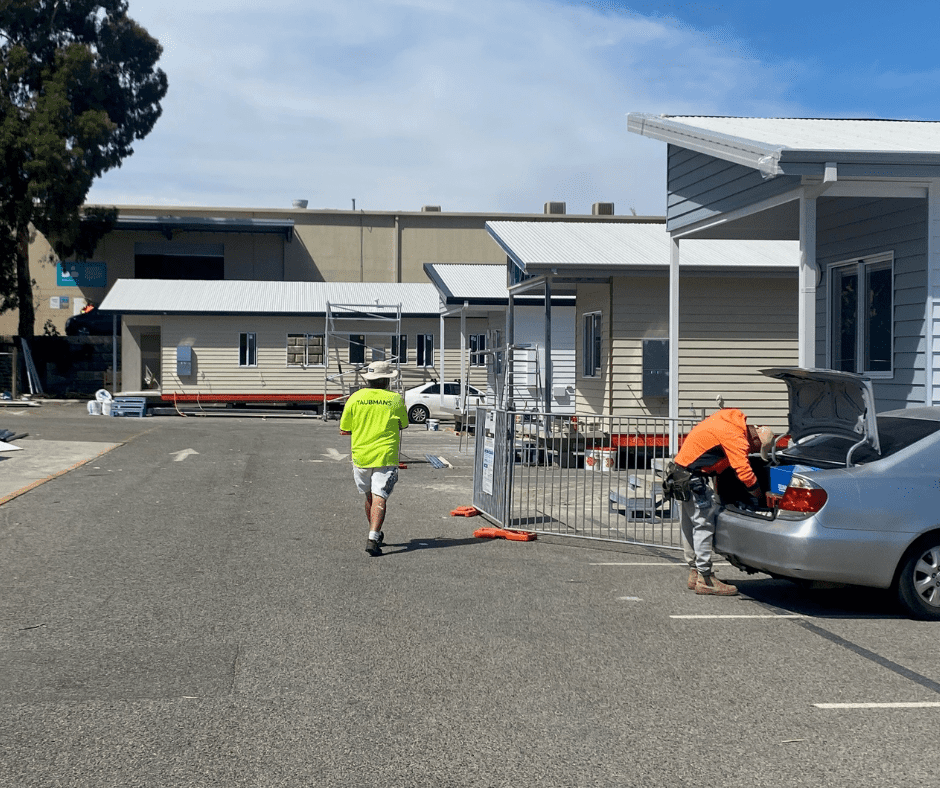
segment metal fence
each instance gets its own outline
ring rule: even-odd
[[[664,418],[518,413],[483,408],[477,418],[474,506],[500,525],[545,533],[681,549],[678,505],[663,498],[661,490],[662,472],[670,456],[670,432],[674,431],[677,442],[693,427],[695,420],[672,421]]]

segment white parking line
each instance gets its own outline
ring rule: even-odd
[[[821,703],[813,704],[816,708],[825,709],[864,709],[887,708],[940,708],[940,702],[886,702],[884,703]]]
[[[685,564],[681,563],[657,562],[593,562],[588,565],[595,566],[630,566],[653,567],[660,567],[687,568]],[[713,562],[717,566],[726,566],[730,564],[719,562]]]
[[[712,615],[670,615],[670,618],[677,619],[801,619],[806,617],[798,614],[714,614]]]

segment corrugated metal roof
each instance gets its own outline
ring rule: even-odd
[[[446,264],[437,263],[424,265],[426,270],[445,298],[452,299],[507,301],[508,297],[506,269],[504,265],[488,264]]]
[[[603,270],[609,273],[628,268],[653,270],[667,268],[670,260],[670,238],[664,224],[581,225],[499,221],[493,221],[486,224],[489,232],[514,260],[530,272],[555,269],[562,275],[562,269],[570,269],[568,273],[585,273],[594,270]],[[729,240],[702,240],[688,239],[680,242],[680,263],[683,267],[707,270],[797,270],[799,263],[799,243],[794,241]]]
[[[785,171],[785,164],[814,163],[822,175],[822,162],[834,161],[874,167],[873,175],[885,175],[884,165],[940,165],[940,123],[923,121],[833,119],[759,118],[650,115],[642,113],[629,113],[627,126],[629,131],[695,151],[754,168],[770,178]],[[805,168],[795,174],[807,174]]]
[[[122,313],[288,314],[293,315],[325,314],[327,303],[361,305],[402,305],[402,314],[420,315],[439,314],[440,300],[436,287],[428,283],[344,283],[226,280],[212,281],[133,279],[123,279],[116,282],[100,306],[100,310]]]
[[[756,118],[692,116],[664,116],[665,119],[703,130],[750,140],[769,147],[821,151],[847,151],[914,152],[940,153],[940,122],[924,121],[838,119]]]

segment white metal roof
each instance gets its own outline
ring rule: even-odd
[[[138,279],[123,279],[116,282],[101,304],[100,310],[122,313],[288,314],[293,315],[325,314],[327,303],[365,306],[401,304],[403,314],[422,315],[438,315],[441,307],[437,289],[429,283],[353,283],[226,280],[211,281]]]
[[[744,138],[769,147],[805,150],[834,151],[929,152],[940,153],[940,122],[923,121],[836,119],[758,118],[690,116],[663,116],[678,124],[734,137]]]
[[[425,265],[425,269],[446,299],[459,299],[495,301],[508,301],[507,274],[505,265],[491,264],[451,264],[435,263]]]
[[[664,224],[577,225],[562,223],[544,223],[493,221],[486,224],[488,231],[516,262],[530,272],[557,268],[557,273],[585,273],[597,270],[612,273],[626,269],[666,269],[670,259],[670,238]],[[681,240],[680,263],[684,268],[708,270],[765,270],[797,271],[799,263],[799,243],[793,241],[731,240]]]
[[[758,169],[768,177],[783,173],[782,163],[831,161],[882,166],[888,164],[937,166],[940,162],[940,122],[926,121],[837,119],[759,118],[653,115],[632,112],[628,116],[628,131]],[[886,174],[881,169],[872,174]]]

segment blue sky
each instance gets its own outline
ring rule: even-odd
[[[130,0],[130,14],[161,42],[170,86],[161,120],[120,169],[105,174],[91,189],[90,203],[278,208],[301,198],[320,208],[388,210],[412,211],[432,203],[450,211],[541,212],[544,201],[566,201],[569,213],[587,213],[595,201],[615,202],[617,213],[663,214],[665,206],[665,145],[626,132],[626,113],[937,119],[940,82],[935,43],[940,7],[928,2],[770,2],[766,0],[670,3],[627,0],[369,0]]]

